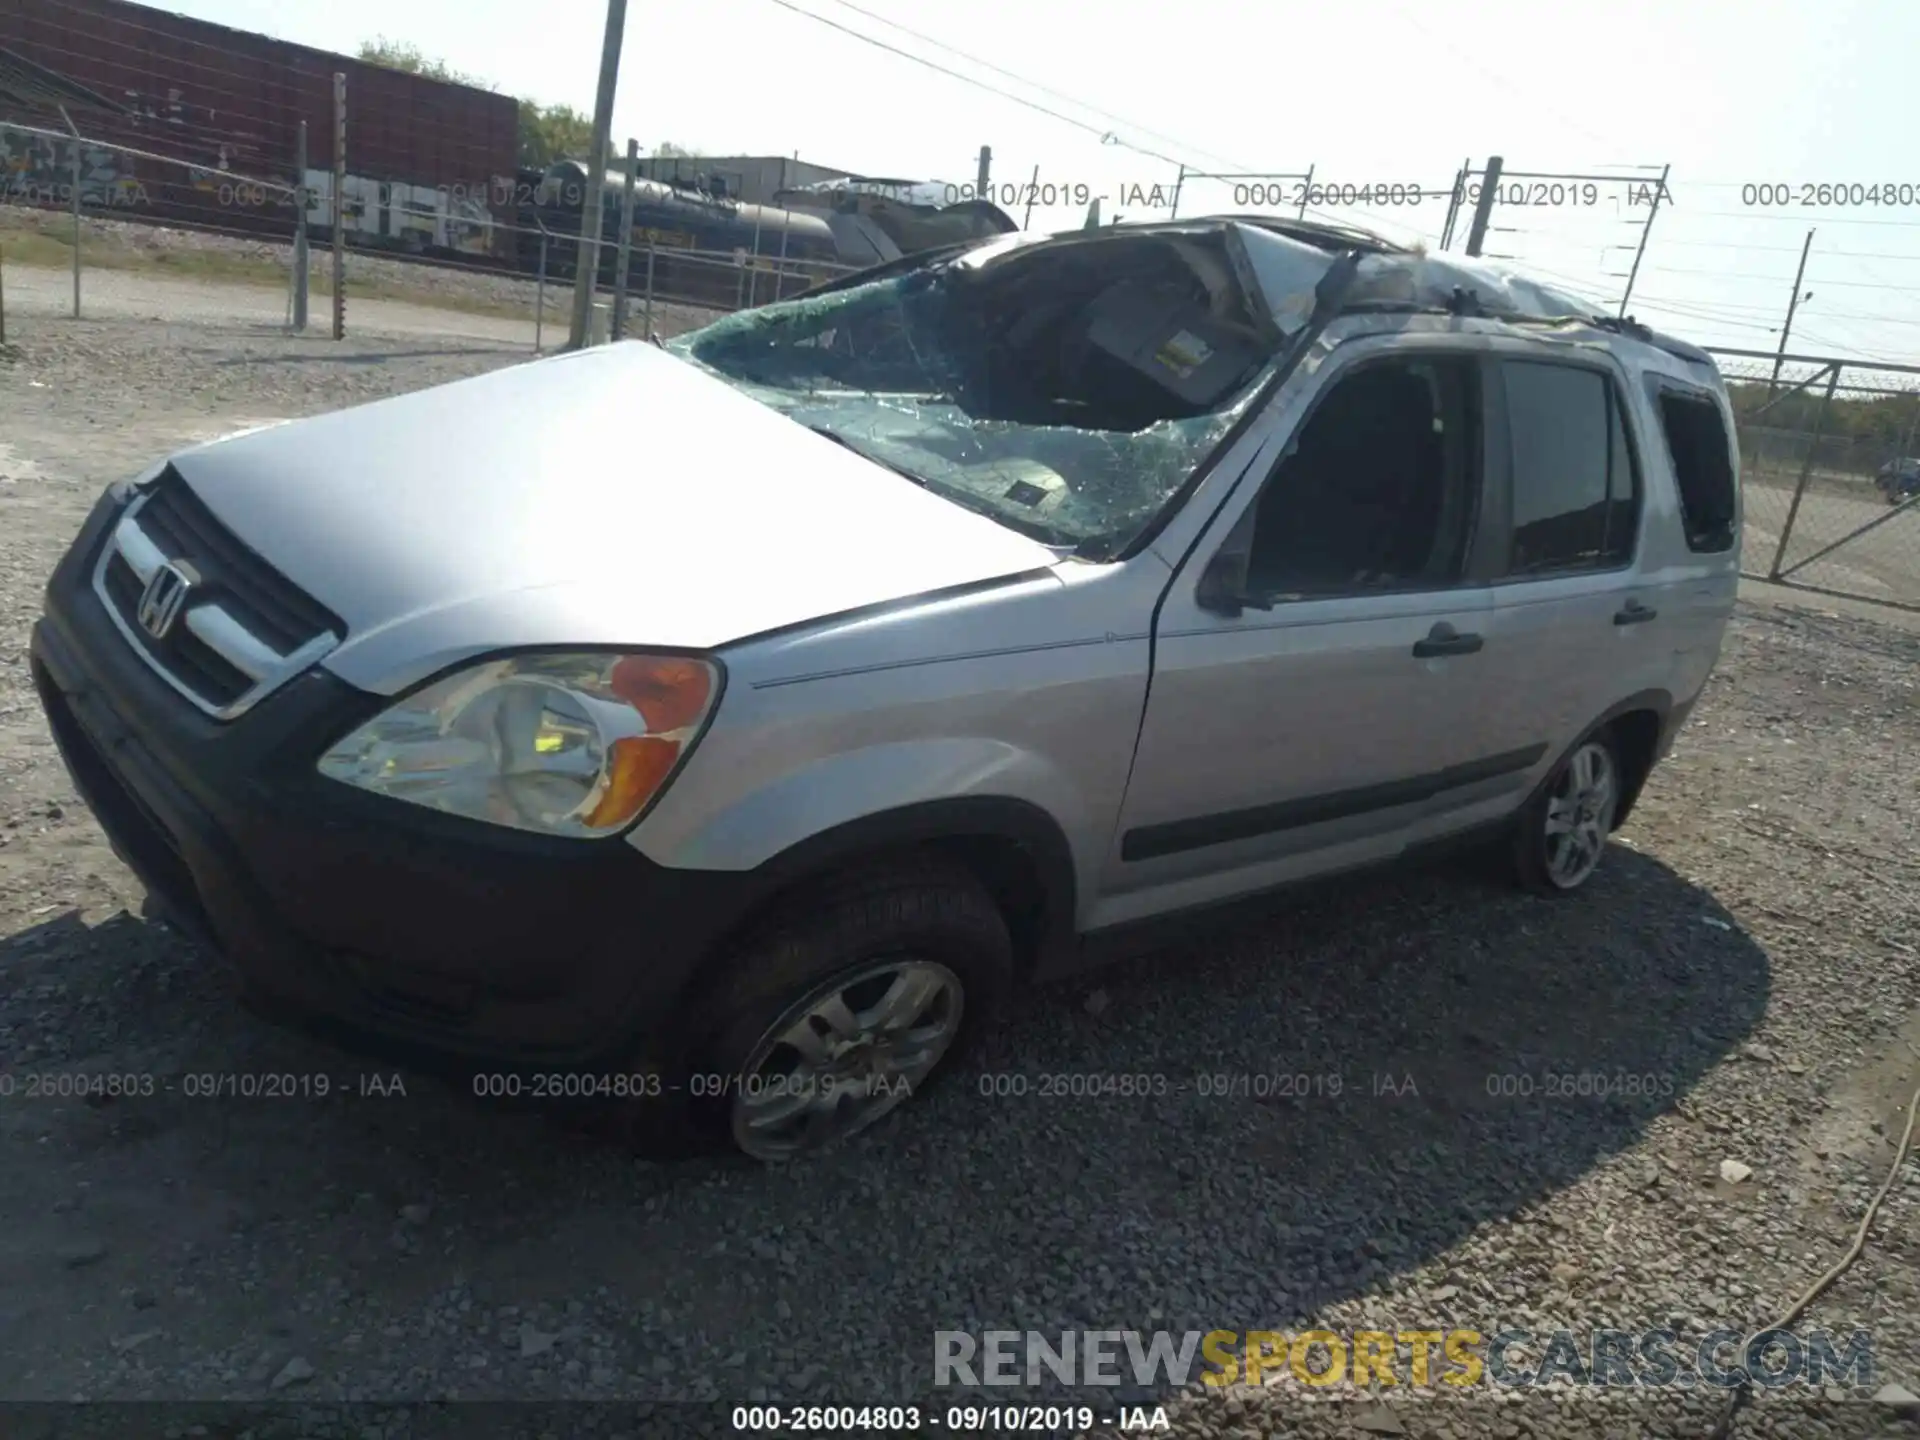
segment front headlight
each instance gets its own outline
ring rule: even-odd
[[[617,832],[631,823],[661,788],[697,737],[718,692],[717,666],[696,658],[625,654],[528,655],[489,662],[437,681],[391,707],[337,744],[318,761],[321,774],[370,791],[457,815],[548,834],[591,836]]]

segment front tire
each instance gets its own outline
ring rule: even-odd
[[[1513,838],[1514,868],[1523,887],[1545,895],[1564,895],[1580,888],[1591,878],[1602,858],[1618,812],[1624,782],[1618,751],[1609,732],[1603,728],[1582,739],[1534,794],[1517,818]]]
[[[1003,914],[978,880],[956,866],[932,861],[858,875],[754,930],[730,955],[720,990],[706,1009],[706,1040],[688,1078],[696,1129],[754,1159],[777,1163],[838,1143],[878,1121],[912,1096],[968,1046],[1006,993],[1012,972],[1012,943]]]

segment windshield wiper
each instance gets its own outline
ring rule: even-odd
[[[1013,515],[970,493],[939,485],[899,464],[857,445],[839,433],[823,425],[808,423],[803,427],[834,442],[861,457],[884,468],[942,499],[1056,549],[1063,547],[1057,531]]]
[[[924,489],[932,489],[928,480],[896,462],[873,453],[857,445],[838,432],[824,425],[809,422],[805,427],[814,433],[830,440],[864,459],[881,466]]]

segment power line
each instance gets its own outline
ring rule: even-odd
[[[1708,248],[1798,255],[1801,249],[1797,246],[1754,245],[1734,240],[1719,240],[1713,241],[1664,239],[1664,245],[1694,248]],[[1920,262],[1920,254],[1908,253],[1856,252],[1823,248],[1821,253],[1826,256],[1851,259]],[[1623,245],[1615,248],[1633,248]]]
[[[1206,167],[1123,140],[1115,132],[1107,130],[908,51],[785,0],[768,0],[774,5],[826,26],[861,42],[1017,104],[1095,136],[1104,144],[1114,144],[1190,172],[1200,172],[1194,178],[1204,177]],[[1355,206],[1347,209],[1377,225],[1415,229],[1406,222]],[[977,59],[940,42],[928,40],[932,44],[1025,84],[1033,83],[1000,66]],[[1100,109],[1045,87],[1035,86],[1088,112],[1115,118]],[[1334,212],[1308,209],[1307,214],[1337,222],[1343,218]],[[917,33],[876,16],[883,23],[922,39]],[[1255,167],[1229,161],[1236,170],[1254,174]],[[1145,134],[1160,134],[1127,122],[1129,127]],[[1210,153],[1196,147],[1184,146],[1202,155]],[[870,14],[856,6],[848,5],[859,13]]]
[[[1804,224],[1810,220],[1816,220],[1822,226],[1843,224],[1879,226],[1920,227],[1920,219],[1906,220],[1855,218],[1832,214],[1817,207],[1811,207],[1791,213],[1779,213],[1758,209],[1743,211],[1719,211],[1687,210],[1680,212],[1676,206],[1676,213],[1683,213],[1687,218],[1700,217],[1727,218],[1748,221],[1768,221]]]
[[[1907,326],[1920,326],[1920,318],[1909,318],[1871,314],[1860,312],[1823,310],[1814,318],[1821,323],[1830,320],[1852,321],[1864,324],[1879,324]],[[1696,306],[1697,302],[1674,300],[1660,297],[1646,296],[1649,305],[1658,304],[1664,308],[1673,309],[1682,305],[1690,307]],[[1761,327],[1777,333],[1779,325]],[[1743,312],[1756,314],[1756,318],[1765,318],[1754,312]]]
[[[1450,38],[1427,27],[1409,7],[1389,4],[1389,8],[1403,21],[1424,34],[1436,44],[1447,50],[1462,64],[1477,71],[1491,81],[1517,95],[1534,108],[1543,110],[1602,146],[1610,145],[1611,141],[1570,116],[1542,103],[1540,96],[1526,91],[1509,78],[1485,66],[1475,57],[1456,46]]]
[[[772,4],[889,53],[1017,104],[1095,136],[1104,144],[1123,144],[1127,148],[1177,167],[1186,163],[1166,155],[1121,141],[1114,133],[1097,126],[895,46],[794,4],[789,0],[767,0]]]
[[[1154,130],[1135,121],[1095,106],[902,24],[847,0],[831,0],[835,4],[933,47],[1093,114],[1127,127],[1139,134],[1156,138],[1236,169],[1249,168],[1223,156],[1192,146],[1180,138]]]
[[[1671,274],[1715,276],[1733,280],[1756,281],[1772,284],[1789,277],[1757,274],[1751,272],[1679,267],[1649,266],[1643,268],[1655,272]],[[1854,281],[1827,279],[1823,277],[1817,282],[1825,287],[1862,288],[1900,293],[1920,293],[1920,286],[1887,284],[1873,281]]]

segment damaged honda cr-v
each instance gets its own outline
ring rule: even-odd
[[[906,259],[658,345],[608,345],[192,449],[107,492],[54,575],[32,645],[34,679],[73,777],[123,856],[170,913],[229,957],[256,996],[280,1010],[477,1069],[566,1076],[545,1088],[779,1159],[870,1125],[950,1061],[1013,985],[1081,966],[1144,922],[1492,832],[1523,883],[1553,895],[1583,887],[1704,686],[1734,597],[1741,510],[1726,391],[1708,355],[1513,274],[1333,228],[1248,217],[997,238]]]

